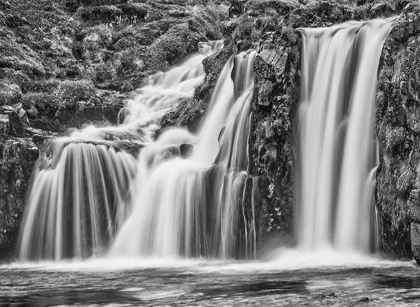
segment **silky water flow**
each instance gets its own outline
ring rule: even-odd
[[[303,44],[301,88],[301,99],[299,113],[299,143],[300,155],[298,175],[297,216],[296,224],[298,243],[302,248],[317,250],[328,248],[343,251],[354,251],[366,253],[374,251],[377,245],[377,233],[375,219],[375,204],[372,198],[375,170],[378,163],[377,145],[374,130],[375,99],[377,83],[377,70],[382,47],[395,18],[380,20],[380,19],[364,22],[350,22],[328,28],[310,29],[301,29]]]

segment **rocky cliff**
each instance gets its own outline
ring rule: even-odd
[[[376,132],[380,146],[380,163],[377,173],[376,199],[380,217],[380,224],[383,248],[384,252],[399,257],[414,257],[420,263],[420,133],[420,115],[419,111],[420,97],[420,5],[415,2],[405,8],[401,16],[395,25],[384,45],[379,69],[376,120]]]

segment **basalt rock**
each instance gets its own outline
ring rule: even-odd
[[[386,41],[383,50],[379,70],[379,77],[376,116],[376,133],[378,137],[380,148],[380,163],[377,174],[376,199],[379,213],[383,248],[384,252],[399,257],[414,257],[420,264],[420,236],[419,232],[420,220],[420,148],[419,144],[420,136],[420,20],[420,4],[412,3],[406,7],[401,17],[396,21],[395,25]]]
[[[267,232],[279,232],[290,234],[292,229],[294,199],[293,195],[295,154],[294,145],[295,140],[293,126],[299,92],[300,42],[299,33],[285,26],[278,32],[269,34],[266,39],[261,45],[255,61],[254,67],[256,74],[254,96],[252,104],[252,138],[251,145],[253,175],[267,177],[262,207],[266,221],[265,226],[261,231]]]

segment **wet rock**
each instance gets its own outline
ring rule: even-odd
[[[244,2],[246,1],[240,0],[233,0],[229,3],[231,3],[231,5],[229,9],[229,17],[232,18],[240,16],[244,11]]]
[[[34,165],[39,155],[38,149],[30,139],[16,138],[12,138],[3,143],[0,141],[0,234],[0,258],[11,256],[16,241],[21,220],[23,214],[25,195]]]
[[[272,91],[273,89],[273,85],[271,81],[267,80],[265,80],[265,81],[262,85],[259,90],[258,97],[258,104],[264,106],[269,106],[271,102],[270,100]]]
[[[2,114],[7,117],[8,121],[8,134],[12,136],[21,137],[25,137],[25,129],[29,124],[28,119],[26,113],[21,104],[18,104],[13,106],[0,106],[0,115]]]
[[[420,264],[420,223],[412,222],[410,232],[411,230],[411,247],[413,255],[417,263]]]
[[[382,53],[379,71],[376,116],[376,133],[378,137],[380,148],[380,163],[377,174],[376,197],[379,214],[383,250],[387,253],[399,257],[409,257],[413,255],[418,262],[420,258],[420,252],[418,245],[417,224],[419,220],[420,204],[419,200],[420,180],[420,133],[418,109],[420,105],[420,76],[418,72],[420,65],[420,49],[419,45],[420,37],[418,33],[420,26],[420,3],[414,6],[407,5],[402,15],[397,21],[385,43]]]
[[[191,153],[193,149],[193,145],[189,144],[181,144],[180,147],[180,152],[182,157],[187,158]]]
[[[43,130],[30,127],[26,127],[25,129],[27,137],[32,137],[32,139],[36,136],[42,136],[44,137],[49,136],[54,134],[52,132]],[[35,140],[34,143],[36,143]]]
[[[190,99],[180,100],[175,108],[164,116],[163,116],[161,124],[161,129],[155,132],[155,139],[159,136],[164,129],[168,127],[179,126],[187,127],[191,132],[195,132],[198,130],[200,121],[205,113],[205,102],[192,98]]]

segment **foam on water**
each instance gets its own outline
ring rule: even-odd
[[[414,261],[404,261],[388,260],[378,255],[369,255],[357,253],[340,252],[329,249],[308,253],[304,250],[289,248],[273,250],[264,260],[243,261],[210,259],[199,258],[195,259],[187,259],[179,257],[168,257],[160,258],[152,257],[117,257],[110,259],[104,258],[76,259],[64,260],[60,262],[49,261],[29,262],[16,262],[0,265],[0,269],[13,270],[69,271],[92,272],[153,269],[158,268],[184,272],[188,274],[213,273],[228,274],[277,272],[303,270],[335,270],[361,268],[381,268],[416,267]]]

